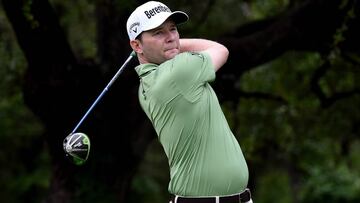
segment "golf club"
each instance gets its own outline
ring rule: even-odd
[[[116,80],[123,71],[124,69],[131,60],[136,55],[134,51],[133,50],[127,59],[124,63],[119,69],[113,77],[93,103],[69,135],[64,139],[63,143],[63,147],[66,154],[76,165],[80,165],[84,163],[88,158],[90,150],[90,141],[89,137],[85,134],[80,132],[76,133],[77,130],[89,114],[107,91]]]

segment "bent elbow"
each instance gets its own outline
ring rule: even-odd
[[[229,56],[229,52],[228,48],[223,45],[223,53],[225,61],[226,62]]]

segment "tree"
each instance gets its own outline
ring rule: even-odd
[[[65,159],[62,147],[62,140],[99,93],[115,72],[118,64],[122,64],[130,51],[126,34],[124,29],[127,17],[134,8],[143,1],[132,2],[104,0],[96,0],[97,45],[98,49],[97,59],[85,60],[75,54],[59,22],[59,17],[47,0],[2,0],[3,6],[16,34],[18,42],[28,62],[23,90],[26,104],[40,119],[45,127],[43,137],[48,144],[52,160],[52,180],[47,202],[69,202],[73,200],[82,200],[94,202],[126,202],[131,181],[150,141],[156,137],[152,128],[138,104],[137,97],[137,77],[135,71],[125,71],[80,130],[89,134],[92,142],[92,150],[91,157],[86,165],[79,167],[72,165]],[[321,85],[321,80],[332,66],[331,57],[335,55],[358,65],[352,54],[359,52],[359,30],[354,28],[359,25],[359,2],[355,0],[344,1],[340,0],[309,0],[307,1],[292,1],[284,12],[274,16],[242,25],[227,33],[221,33],[213,38],[224,43],[232,53],[228,63],[219,73],[216,85],[222,102],[228,101],[237,104],[241,98],[269,99],[287,103],[287,99],[275,94],[256,92],[246,92],[238,88],[235,84],[244,73],[276,58],[290,50],[312,51],[320,53],[325,62],[313,74],[311,88],[323,106],[328,107],[338,100],[360,94],[358,87],[346,92],[325,92]],[[184,33],[195,33],[196,27],[207,17],[206,13]],[[215,1],[208,1],[204,10],[209,11],[215,7]],[[263,147],[259,154],[267,153]],[[137,64],[133,61],[132,68]]]

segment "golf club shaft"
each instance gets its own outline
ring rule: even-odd
[[[108,90],[110,87],[115,81],[123,71],[124,69],[133,57],[137,55],[135,53],[133,50],[127,59],[124,63],[119,69],[107,85],[103,90],[101,93],[90,107],[83,117],[81,119],[74,129],[72,130],[71,134],[75,133],[76,131],[80,126],[89,114],[100,100],[103,96]]]

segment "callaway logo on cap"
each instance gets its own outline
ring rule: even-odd
[[[150,1],[138,7],[137,7],[129,17],[127,21],[127,31],[130,40],[133,40],[140,34],[144,31],[147,31],[155,28],[159,26],[164,22],[170,17],[173,19],[176,24],[182,23],[188,21],[188,15],[182,11],[178,11],[172,12],[167,6],[160,2]]]

